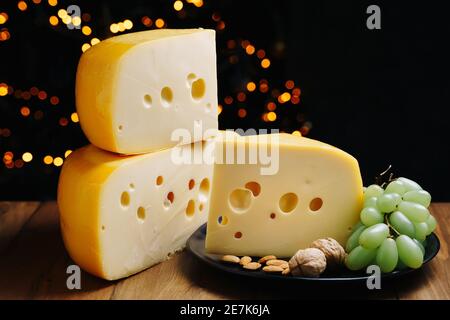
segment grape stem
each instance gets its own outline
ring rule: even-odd
[[[400,232],[397,231],[390,223],[388,218],[388,214],[387,213],[384,217],[385,223],[389,228],[391,230],[398,236],[401,235]],[[390,217],[390,214],[389,215]]]

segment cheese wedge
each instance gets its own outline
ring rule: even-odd
[[[121,156],[99,149],[92,145],[84,147],[72,153],[65,162],[59,179],[58,198],[62,236],[66,247],[73,260],[86,271],[99,277],[110,280],[122,278],[138,272],[168,258],[173,253],[183,248],[188,237],[202,224],[207,220],[212,169],[212,164],[181,164],[173,160],[173,156],[179,157],[178,153],[189,154],[193,147],[196,153],[213,145],[199,142],[194,145],[187,145],[149,154],[132,156]]]
[[[206,239],[206,249],[208,253],[257,256],[274,255],[278,257],[292,257],[298,249],[307,248],[315,239],[331,237],[344,245],[352,226],[358,221],[363,199],[363,189],[361,176],[357,160],[342,150],[318,141],[286,134],[241,137],[234,135],[224,136],[216,142],[216,161]],[[253,163],[235,164],[239,154],[246,155],[248,160],[253,159]],[[270,163],[259,155],[270,154],[272,170],[267,170]],[[234,161],[230,161],[227,150],[234,150]],[[251,154],[259,154],[258,158],[252,158]]]
[[[215,35],[214,30],[192,29],[175,30],[164,29],[132,33],[114,37],[101,42],[88,50],[82,55],[78,67],[76,81],[76,106],[82,129],[91,143],[102,149],[124,154],[134,154],[154,151],[184,143],[174,131],[180,129],[189,132],[192,139],[188,143],[208,139],[208,129],[217,129],[217,89]]]

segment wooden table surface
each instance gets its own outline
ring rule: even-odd
[[[66,268],[73,263],[66,252],[60,235],[57,206],[55,202],[0,202],[0,299],[284,299],[313,298],[400,299],[450,299],[450,263],[448,246],[450,242],[450,203],[433,203],[431,209],[438,221],[437,234],[441,242],[441,249],[436,258],[413,275],[404,277],[393,282],[382,283],[382,290],[368,290],[365,285],[341,286],[328,286],[290,284],[286,282],[272,282],[243,278],[223,273],[204,264],[187,252],[183,252],[164,262],[126,279],[112,282],[100,279],[82,272],[80,290],[69,290],[66,286]]]

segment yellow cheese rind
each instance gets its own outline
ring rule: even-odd
[[[202,224],[206,222],[209,205],[210,182],[212,177],[212,165],[204,164],[177,164],[172,161],[172,153],[191,151],[191,144],[148,154],[131,156],[123,156],[111,153],[90,145],[71,153],[63,167],[58,186],[58,204],[60,212],[61,230],[66,248],[73,260],[86,271],[104,279],[113,280],[129,276],[167,259],[169,255],[183,248],[188,237]],[[192,146],[198,149],[203,144],[199,142]]]
[[[194,29],[176,30],[165,29],[139,32],[118,36],[102,41],[83,53],[78,66],[76,82],[76,106],[83,131],[91,143],[102,149],[123,154],[139,154],[169,148],[186,141],[171,138],[171,134],[177,129],[186,129],[192,136],[188,143],[210,138],[206,133],[208,129],[217,129],[217,85],[215,47],[215,34],[213,30]],[[166,102],[163,98],[163,88],[171,88],[170,102]],[[198,80],[204,82],[195,91],[193,83]],[[204,94],[197,97],[192,92]],[[201,134],[194,134],[194,130],[198,130]]]
[[[280,149],[278,174],[272,175],[261,175],[261,164],[215,164],[213,189],[211,196],[211,204],[206,237],[206,249],[208,253],[259,256],[273,254],[279,257],[292,257],[297,250],[308,247],[315,239],[330,237],[334,238],[343,245],[350,234],[350,228],[358,221],[363,199],[362,181],[357,160],[347,153],[332,146],[311,139],[283,134],[279,134]],[[229,137],[217,141],[216,150],[231,144],[237,148],[243,145],[248,149],[262,145],[248,137],[235,138]],[[322,205],[318,211],[311,210],[311,201],[318,198],[322,199]],[[247,190],[256,190],[252,186],[246,187],[250,182],[256,182],[261,187],[256,196]],[[292,200],[291,193],[297,195],[297,204]],[[292,204],[286,212],[285,203]]]

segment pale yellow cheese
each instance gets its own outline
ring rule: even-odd
[[[140,271],[168,258],[168,255],[183,248],[188,237],[202,224],[207,221],[212,170],[212,164],[177,164],[172,159],[180,153],[189,154],[193,145],[187,145],[144,155],[122,156],[98,149],[92,144],[70,154],[62,169],[58,189],[58,202],[60,213],[61,230],[65,245],[71,257],[80,267],[97,276],[110,280],[125,277]],[[210,143],[195,143],[195,152],[201,152],[201,146],[207,148]]]
[[[210,137],[207,129],[217,129],[217,87],[215,41],[215,34],[213,30],[194,29],[184,29],[176,30],[165,29],[132,33],[110,38],[95,45],[83,54],[78,65],[76,81],[76,106],[82,129],[91,143],[105,150],[126,154],[144,153],[171,147],[184,143],[174,131],[178,129],[183,129],[190,134],[190,142],[205,140]]]
[[[208,253],[260,256],[273,254],[279,257],[291,257],[297,250],[308,247],[313,241],[320,238],[331,237],[344,244],[350,233],[351,227],[358,221],[363,197],[362,181],[357,160],[342,150],[315,140],[286,134],[269,135],[267,141],[256,141],[254,137],[223,136],[216,144],[216,153],[222,150],[220,155],[216,154],[216,160],[210,210],[207,228],[206,249]],[[272,175],[262,174],[262,167],[268,167],[259,159],[253,164],[227,164],[224,157],[227,148],[235,151],[235,159],[239,149],[244,150],[247,156],[255,150],[264,147],[271,147],[274,162],[278,151],[280,161],[272,166],[278,171]],[[277,139],[280,147],[275,149]]]

